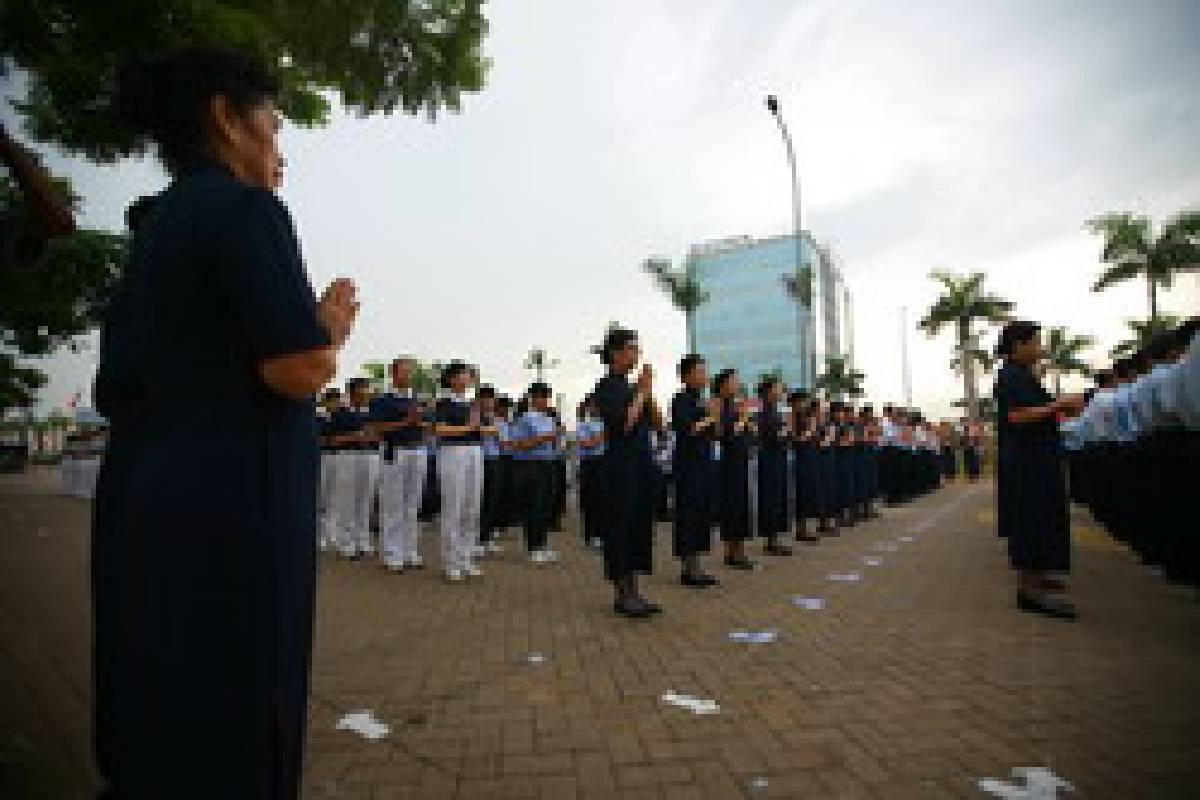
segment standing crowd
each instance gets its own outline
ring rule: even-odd
[[[562,529],[569,484],[575,485],[583,544],[604,556],[605,576],[615,585],[615,612],[641,618],[662,610],[640,595],[635,577],[650,572],[654,521],[670,520],[682,584],[701,588],[718,583],[701,562],[719,538],[723,565],[735,571],[755,568],[746,543],[761,538],[764,557],[792,556],[791,540],[810,544],[877,515],[877,503],[900,504],[931,491],[954,474],[958,449],[970,480],[979,477],[982,431],[971,425],[960,432],[931,423],[916,412],[887,405],[878,417],[871,406],[823,401],[803,391],[790,391],[776,378],[764,377],[750,393],[734,369],[711,375],[702,356],[686,355],[678,365],[679,388],[665,414],[655,401],[653,370],[644,364],[634,384],[626,377],[641,359],[635,333],[616,328],[601,349],[609,372],[577,407],[575,430],[567,432],[549,385],[537,381],[516,401],[479,382],[473,366],[459,360],[442,369],[438,397],[421,397],[413,390],[414,360],[403,356],[392,361],[390,390],[377,394],[362,377],[323,392],[319,417],[321,456],[319,547],[348,559],[377,558],[384,568],[397,573],[425,568],[421,545],[423,521],[438,516],[440,570],[450,583],[482,577],[481,561],[504,550],[499,538],[508,528],[521,528],[528,562],[539,567],[560,560],[550,534]]]

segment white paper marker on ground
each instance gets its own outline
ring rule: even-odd
[[[822,610],[825,606],[825,600],[822,598],[814,597],[794,596],[792,599],[792,604],[805,610]]]
[[[727,635],[731,641],[757,644],[760,643],[769,643],[775,641],[778,635],[778,631],[773,629],[759,631],[739,630],[732,631]]]
[[[905,543],[911,543],[916,541],[918,537],[911,535],[903,535],[899,537],[897,541]]]
[[[899,546],[893,542],[881,542],[875,545],[876,550],[884,552],[896,552],[899,550]]]
[[[1012,770],[1013,777],[1024,780],[1024,785],[1015,784],[992,778],[980,779],[977,784],[981,790],[1004,800],[1057,800],[1059,788],[1071,792],[1075,790],[1071,783],[1055,775],[1048,769],[1041,767],[1019,767]]]
[[[347,712],[337,723],[335,729],[355,732],[370,740],[377,740],[386,737],[390,732],[390,726],[377,720],[371,710]]]
[[[836,573],[828,575],[828,580],[839,582],[856,582],[861,580],[861,574],[857,573]]]
[[[866,556],[862,558],[862,563],[866,566],[881,566],[883,562],[880,558]]]
[[[545,653],[535,651],[524,654],[520,660],[525,663],[532,665],[538,665],[546,662],[548,658]]]
[[[688,710],[697,715],[706,715],[719,713],[720,707],[714,700],[679,694],[673,691],[669,691],[660,696],[663,702]]]

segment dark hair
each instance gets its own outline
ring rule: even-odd
[[[393,358],[389,365],[390,369],[394,371],[399,364],[406,362],[416,365],[416,359],[410,356],[402,355]]]
[[[496,399],[496,405],[498,409],[507,409],[513,406],[512,398],[507,395],[499,395]]]
[[[1134,366],[1132,358],[1128,357],[1124,357],[1114,362],[1112,370],[1116,380],[1123,380],[1132,377]]]
[[[253,107],[279,96],[280,83],[258,58],[236,50],[218,47],[191,47],[158,54],[133,57],[118,69],[115,105],[118,115],[134,133],[157,144],[159,156],[171,172],[204,155],[207,115],[211,98],[218,95],[227,97],[235,110],[244,114]]]
[[[1040,325],[1031,321],[1019,320],[1007,323],[1001,331],[995,350],[997,356],[1005,358],[1012,356],[1017,344],[1027,342],[1033,338],[1041,329]]]
[[[340,389],[332,387],[325,390],[322,395],[322,401],[328,401],[340,399],[342,395]]]
[[[352,392],[360,388],[369,388],[370,384],[369,378],[361,377],[356,377],[347,380],[346,387],[347,392]]]
[[[478,387],[476,391],[476,397],[481,399],[494,398],[497,396],[495,388],[491,385],[487,384],[483,384]]]
[[[637,333],[631,330],[619,327],[612,327],[607,332],[603,342],[599,349],[599,353],[603,364],[611,365],[614,354],[637,340]]]
[[[1114,384],[1114,373],[1110,370],[1102,370],[1095,373],[1093,377],[1096,385],[1099,388],[1111,388]]]
[[[735,369],[728,368],[720,371],[712,380],[711,385],[711,391],[713,395],[717,395],[726,382],[738,373]]]
[[[697,366],[705,363],[704,357],[698,354],[686,354],[678,363],[678,376],[683,379],[694,370]]]
[[[460,360],[453,360],[444,366],[441,373],[439,383],[440,387],[444,389],[450,388],[452,379],[458,375],[465,373],[469,374],[473,372],[473,368],[465,362]]]
[[[1200,328],[1200,317],[1193,317],[1180,324],[1174,331],[1176,342],[1175,349],[1181,350],[1185,350],[1190,347],[1192,342]]]
[[[543,382],[534,382],[529,387],[527,391],[527,396],[531,398],[536,397],[551,397],[553,393],[550,385]]]
[[[800,402],[807,401],[810,396],[808,392],[800,389],[796,389],[788,393],[787,400],[788,404],[794,404]]]
[[[778,385],[782,386],[782,380],[774,375],[763,375],[756,389],[756,395],[761,399],[765,399],[772,386]]]

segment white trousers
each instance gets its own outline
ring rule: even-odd
[[[322,451],[320,458],[320,478],[318,498],[318,532],[319,542],[322,546],[334,544],[337,538],[336,532],[337,526],[334,514],[334,502],[335,476],[338,459],[338,453]]]
[[[381,556],[386,563],[415,562],[419,554],[419,542],[420,526],[418,518],[428,471],[428,454],[424,448],[400,448],[393,451],[393,462],[381,462],[380,493],[380,528]]]
[[[441,496],[441,509],[440,513],[442,566],[447,570],[464,570],[472,565],[472,548],[479,543],[480,516],[483,484],[483,458],[481,446],[475,444],[450,444],[439,447],[436,460]]]
[[[332,514],[335,528],[336,546],[345,555],[371,552],[370,529],[370,513],[378,482],[379,454],[374,450],[346,451],[338,453],[334,470],[332,501]]]
[[[81,469],[79,491],[79,496],[85,499],[94,499],[102,458],[98,456],[90,456],[81,460],[80,465]]]

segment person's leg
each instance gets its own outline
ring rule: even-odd
[[[458,457],[458,447],[444,447],[439,450],[436,463],[441,498],[440,521],[440,547],[442,567],[445,576],[453,581],[463,578],[463,565],[460,561],[457,546],[458,530],[461,522],[460,513],[464,487],[464,477],[461,473],[462,462]]]
[[[410,449],[399,454],[400,462],[402,466],[402,504],[403,508],[402,545],[403,557],[407,566],[419,568],[423,567],[423,560],[420,553],[421,521],[419,517],[423,498],[428,479],[429,459],[426,453],[419,449]]]
[[[377,451],[364,451],[361,455],[363,464],[362,469],[364,473],[362,523],[360,530],[361,537],[359,547],[361,552],[369,556],[375,554],[375,548],[373,544],[371,523],[379,488],[379,479],[380,457]]]
[[[401,483],[402,469],[401,464],[393,454],[393,460],[380,463],[379,519],[380,525],[380,555],[385,566],[394,570],[402,570],[404,562],[403,541],[403,500]]]
[[[478,577],[479,571],[475,564],[475,553],[480,541],[480,524],[482,497],[484,485],[484,467],[481,447],[464,447],[464,489],[460,517],[459,538],[460,559],[465,565],[465,571]]]

